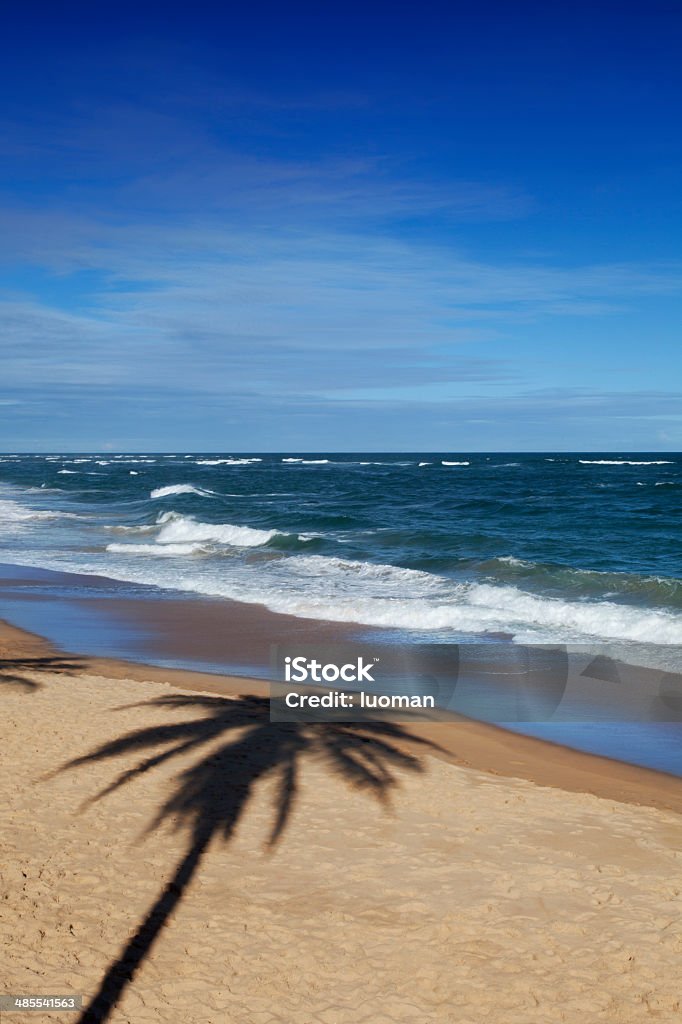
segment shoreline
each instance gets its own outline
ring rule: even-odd
[[[422,742],[435,745],[430,754],[446,763],[475,770],[497,778],[524,780],[538,786],[682,814],[682,780],[671,775],[510,731],[491,724],[472,721],[453,715],[449,721],[410,721],[401,725],[406,735],[402,740],[409,748]],[[226,697],[270,697],[270,684],[267,680],[154,665],[112,658],[92,657],[62,650],[38,634],[27,631],[4,620],[0,620],[0,667],[4,659],[30,662],[34,659],[66,658],[69,662],[68,675],[92,675],[106,680],[161,684],[169,688]]]
[[[358,1024],[423,1024],[423,1020],[545,1024],[550,1020],[609,1020],[627,1024],[679,1016],[679,873],[682,824],[679,807],[641,805],[644,797],[661,797],[661,777],[474,723],[291,724],[270,722],[265,683],[71,655],[13,626],[0,629],[0,774],[0,884],[3,900],[3,987],[17,994],[83,996],[82,1024],[218,1024],[231,1019],[250,1024]],[[43,1019],[60,1024],[64,1015],[47,1011]],[[25,1016],[2,1010],[9,1024]],[[541,785],[522,778],[530,767]]]

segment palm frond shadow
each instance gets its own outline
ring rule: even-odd
[[[26,674],[42,672],[71,674],[77,672],[82,666],[78,659],[58,656],[49,656],[17,658],[0,658],[0,685],[17,687],[27,692],[32,692],[40,688],[41,684]]]
[[[257,696],[228,697],[176,694],[145,702],[146,706],[203,712],[200,717],[134,730],[65,765],[61,770],[71,769],[133,753],[141,754],[138,763],[120,774],[89,802],[99,800],[159,766],[188,753],[199,752],[199,759],[178,773],[174,790],[149,826],[150,832],[168,819],[189,832],[189,844],[172,877],[116,960],[111,963],[93,999],[80,1016],[78,1024],[98,1024],[107,1020],[181,899],[214,838],[230,841],[256,783],[267,776],[276,778],[276,796],[267,848],[272,849],[281,837],[290,818],[297,795],[299,768],[303,758],[316,757],[333,773],[353,787],[366,790],[385,803],[398,782],[396,770],[422,771],[421,759],[400,746],[401,739],[437,750],[434,744],[410,736],[397,724],[376,719],[351,723],[272,723],[269,716],[270,700]]]

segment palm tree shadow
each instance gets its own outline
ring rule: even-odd
[[[139,751],[140,760],[89,801],[97,801],[154,768],[190,752],[201,752],[200,758],[178,774],[174,790],[149,827],[149,832],[168,819],[189,832],[189,843],[169,883],[164,887],[120,955],[110,965],[94,997],[82,1013],[77,1024],[99,1024],[106,1021],[147,956],[171,914],[175,911],[214,837],[229,842],[256,783],[267,776],[275,778],[275,804],[267,848],[272,849],[281,838],[292,812],[297,794],[299,768],[303,757],[321,758],[329,770],[355,788],[366,789],[384,803],[398,783],[396,769],[422,771],[420,758],[400,747],[401,739],[437,750],[435,744],[409,735],[397,724],[376,719],[350,723],[270,722],[270,700],[255,696],[227,697],[175,694],[143,703],[160,708],[198,710],[204,714],[179,722],[135,730],[63,766],[62,771]]]
[[[17,687],[27,692],[33,692],[40,688],[42,684],[33,679],[28,673],[46,672],[60,674],[73,674],[83,667],[79,659],[57,656],[26,657],[22,658],[0,658],[0,685]]]

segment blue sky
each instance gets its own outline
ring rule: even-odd
[[[5,15],[0,76],[0,449],[233,450],[682,450],[681,75],[682,3],[651,3],[381,4],[360,4],[241,4],[217,12],[209,4],[25,5]]]

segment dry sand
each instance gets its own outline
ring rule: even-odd
[[[682,946],[682,818],[669,810],[553,788],[456,765],[395,735],[361,739],[352,729],[335,733],[268,725],[264,704],[169,687],[160,682],[92,674],[16,630],[0,634],[2,724],[1,925],[3,948],[0,991],[92,995],[188,852],[197,853],[177,885],[166,890],[159,912],[110,986],[130,972],[135,953],[154,940],[109,1018],[113,1022],[193,1024],[382,1024],[386,1022],[481,1024],[680,1021]],[[123,741],[115,754],[55,773],[63,764],[146,728],[138,742]],[[2,1023],[75,1019],[71,1014],[2,1014]],[[86,802],[140,763],[145,768],[93,803]],[[153,762],[173,742],[195,745]],[[655,772],[638,775],[641,794],[652,786]],[[452,726],[450,748],[456,749],[459,726]],[[555,748],[541,743],[548,764]],[[487,730],[478,733],[484,752]]]

